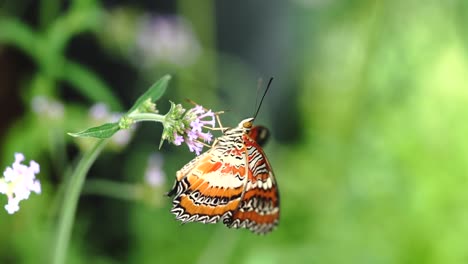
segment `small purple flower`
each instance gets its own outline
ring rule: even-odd
[[[189,148],[190,152],[194,152],[197,154],[195,155],[200,155],[201,152],[203,148],[203,144],[201,142],[194,140],[187,139],[186,143]]]
[[[205,142],[210,143],[212,140],[213,135],[210,133],[208,133],[198,132],[199,138],[200,138]]]
[[[193,130],[188,130],[187,134],[188,140],[191,140],[192,141],[197,139],[198,137],[198,132],[196,130],[192,129]]]
[[[196,105],[195,107],[190,110],[189,109],[189,113],[191,111],[196,114],[199,115],[201,115],[205,113],[205,109],[201,106],[200,105]]]
[[[203,126],[203,123],[198,119],[196,119],[190,123],[190,125],[192,129],[192,131],[201,131]]]
[[[24,160],[24,155],[20,153],[15,153],[15,161],[12,166],[6,168],[3,174],[4,178],[0,180],[0,193],[5,194],[8,198],[8,203],[5,208],[9,214],[12,214],[19,210],[19,202],[28,199],[32,191],[40,195],[41,191],[41,186],[39,181],[34,176],[39,173],[40,169],[39,164],[32,160],[31,159],[29,167],[20,163]]]
[[[175,131],[174,133],[174,139],[173,144],[177,146],[180,146],[184,141],[184,140],[183,136],[178,135]]]
[[[102,103],[95,103],[89,110],[89,114],[93,119],[98,120],[107,120],[111,119],[111,115],[109,110],[106,104]],[[112,121],[117,121],[115,120],[114,120]]]
[[[146,15],[141,20],[136,45],[136,57],[139,58],[136,62],[139,66],[153,67],[155,64],[166,63],[182,67],[193,64],[199,56],[200,52],[200,45],[198,39],[193,31],[189,22],[178,16],[162,16]]]

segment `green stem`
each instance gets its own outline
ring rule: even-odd
[[[90,180],[86,181],[82,194],[85,195],[89,195],[91,194],[98,195],[125,200],[130,200],[130,201],[139,199],[141,196],[140,186],[135,184],[127,183],[123,183],[107,180],[98,179],[94,180]]]
[[[127,116],[136,122],[147,121],[152,121],[159,122],[163,123],[165,119],[165,117],[166,116],[157,114],[151,113],[133,113]]]
[[[65,263],[66,254],[71,235],[72,228],[74,221],[77,206],[80,194],[88,171],[105,145],[107,141],[105,138],[104,140],[100,140],[95,144],[93,148],[86,152],[79,162],[69,181],[65,187],[64,198],[61,209],[59,213],[58,226],[57,234],[53,254],[53,264],[60,264]]]

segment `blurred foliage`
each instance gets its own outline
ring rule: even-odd
[[[164,159],[163,168],[167,176],[165,188],[153,189],[158,202],[133,199],[117,199],[87,192],[81,199],[67,263],[430,263],[467,263],[468,255],[465,239],[468,235],[468,126],[468,88],[466,82],[468,70],[468,2],[463,0],[441,1],[387,1],[291,0],[244,4],[234,7],[227,2],[178,0],[171,8],[161,4],[161,9],[75,0],[66,5],[59,1],[43,0],[38,2],[39,20],[32,24],[21,4],[9,0],[0,7],[0,54],[14,49],[29,57],[36,66],[34,72],[22,73],[18,92],[24,112],[13,121],[2,139],[0,164],[5,167],[13,161],[13,153],[19,151],[42,164],[40,178],[44,186],[43,194],[25,201],[15,216],[0,211],[0,263],[35,263],[48,257],[60,196],[61,184],[70,172],[81,148],[64,133],[83,129],[92,124],[87,109],[94,103],[105,102],[115,111],[124,111],[153,82],[168,72],[173,74],[174,80],[158,105],[162,113],[168,110],[168,100],[179,102],[188,97],[213,110],[232,110],[221,116],[229,126],[251,114],[255,104],[256,78],[274,75],[275,81],[258,119],[274,127],[273,140],[265,149],[275,171],[281,194],[281,220],[278,229],[265,236],[256,236],[245,230],[230,230],[221,225],[188,224],[181,226],[169,212],[171,201],[162,195],[169,189],[177,170],[194,156],[185,149],[165,146],[160,151]],[[89,181],[101,179],[142,186],[148,156],[157,150],[162,127],[152,124],[142,124],[127,147],[118,152],[104,152],[90,172]],[[188,32],[189,47],[198,47],[197,54],[190,60],[174,61],[158,56],[179,51],[145,54],[137,42],[142,25],[157,13],[180,17],[185,22],[168,27]],[[35,111],[31,101],[36,95],[63,103],[63,113],[59,118]],[[98,70],[75,54],[88,54],[104,58],[106,70]],[[96,48],[74,53],[69,47],[90,40]],[[177,42],[162,48],[185,47]],[[157,27],[153,36],[164,36]],[[134,76],[122,83],[122,76]]]

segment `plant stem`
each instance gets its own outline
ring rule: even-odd
[[[97,141],[91,150],[85,153],[77,165],[76,169],[72,174],[65,188],[62,207],[59,213],[58,226],[53,255],[52,264],[60,264],[65,263],[66,255],[67,250],[75,217],[76,210],[81,191],[88,171],[105,145],[107,141],[107,139]]]
[[[159,122],[163,123],[164,121],[165,116],[163,115],[151,113],[133,113],[129,115],[129,118],[133,119],[135,122],[148,121],[152,121]]]

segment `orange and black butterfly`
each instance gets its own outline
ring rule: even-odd
[[[259,126],[253,126],[254,117],[242,120],[236,127],[224,130],[223,135],[218,138],[209,150],[195,158],[176,173],[176,180],[172,189],[167,195],[173,196],[173,206],[171,212],[175,214],[176,218],[184,223],[191,222],[216,223],[221,220],[228,228],[246,228],[257,234],[264,234],[270,232],[279,222],[279,194],[275,177],[269,161],[261,147],[268,139],[269,133],[265,127]]]
[[[252,139],[256,141],[258,145],[260,145],[262,148],[267,143],[270,137],[270,134],[269,129],[263,126],[253,126],[249,133],[249,135]]]

